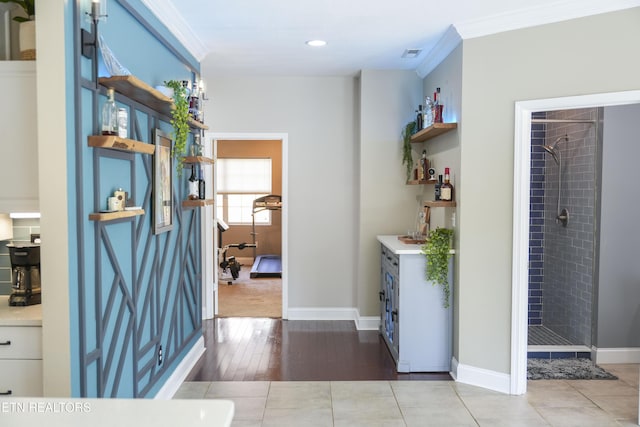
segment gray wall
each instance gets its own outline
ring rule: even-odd
[[[597,337],[595,345],[600,348],[640,347],[640,265],[639,259],[640,249],[640,228],[637,223],[640,213],[640,197],[638,197],[638,184],[640,180],[640,169],[637,162],[640,157],[640,105],[629,105],[625,106],[606,107],[604,114],[602,174],[602,187],[600,237],[600,261],[597,326]]]
[[[359,156],[359,173],[357,178],[359,185],[359,198],[358,215],[354,227],[359,230],[357,296],[359,313],[364,316],[378,316],[379,305],[377,293],[380,279],[380,245],[375,238],[378,234],[401,234],[414,227],[418,206],[416,197],[422,189],[417,186],[405,186],[406,177],[402,159],[402,144],[401,131],[406,123],[415,119],[414,111],[420,103],[421,82],[415,71],[363,70],[360,77],[360,111],[358,152]]]
[[[356,80],[352,77],[308,77],[218,76],[213,74],[216,65],[206,59],[202,62],[202,75],[207,84],[209,101],[205,103],[205,113],[211,132],[235,132],[288,133],[288,207],[288,256],[289,308],[334,307],[356,307],[354,284],[356,280],[357,246],[355,239],[357,203],[356,130],[357,117],[355,107],[357,93]]]
[[[463,42],[462,110],[460,179],[457,185],[460,196],[458,203],[458,224],[459,244],[458,253],[460,290],[458,294],[459,363],[503,373],[510,373],[512,292],[514,133],[514,102],[519,101],[640,89],[640,57],[635,54],[640,33],[640,8],[632,9],[471,39]]]
[[[461,113],[462,97],[462,74],[463,46],[461,42],[423,81],[423,98],[427,96],[432,97],[436,87],[441,87],[441,100],[444,106],[443,115],[443,122],[458,122],[458,130],[446,133],[417,147],[421,151],[422,147],[427,150],[427,157],[433,164],[438,174],[443,173],[445,167],[451,167],[451,182],[454,187],[454,197],[458,203],[464,198],[459,185],[459,180],[461,175],[460,158],[461,147],[460,142],[463,120]],[[456,255],[454,259],[453,290],[453,313],[454,321],[453,354],[457,359],[459,343],[458,321],[459,311],[457,294],[461,291],[459,277],[459,259]],[[457,208],[432,208],[431,213],[431,230],[440,227],[453,227],[452,215],[458,215]],[[434,185],[425,185],[422,189],[422,200],[434,200]],[[454,248],[459,248],[459,235],[457,227],[454,232]]]
[[[546,144],[550,145],[560,137],[568,136],[568,141],[560,141],[555,149],[560,153],[562,167],[560,209],[566,208],[569,212],[569,220],[566,227],[556,221],[557,212],[559,168],[550,154],[545,156],[544,216],[544,268],[542,289],[543,293],[543,325],[575,344],[591,345],[592,335],[592,305],[594,294],[593,275],[595,242],[596,154],[596,126],[591,124],[563,123],[546,124]],[[547,119],[597,120],[597,108],[548,112]]]

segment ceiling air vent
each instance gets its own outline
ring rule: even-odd
[[[401,57],[404,58],[415,58],[421,53],[421,49],[405,49],[405,50]]]

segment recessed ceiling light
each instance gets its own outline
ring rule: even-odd
[[[400,56],[403,58],[414,58],[421,54],[421,49],[405,49],[404,53]]]
[[[306,41],[306,44],[313,47],[321,47],[326,45],[327,43],[326,41],[322,40],[308,40],[310,41]]]

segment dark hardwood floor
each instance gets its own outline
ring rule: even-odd
[[[266,318],[218,318],[205,321],[204,328],[206,351],[185,381],[335,381],[358,380],[444,380],[451,379],[448,373],[422,373],[398,374],[395,370],[392,358],[385,344],[377,331],[358,331],[352,321],[298,321]]]

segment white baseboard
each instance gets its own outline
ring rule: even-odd
[[[201,337],[194,345],[184,358],[178,365],[172,374],[158,392],[154,398],[154,399],[165,400],[171,400],[187,376],[205,351],[204,341],[204,337]]]
[[[453,379],[457,382],[480,387],[499,392],[510,394],[510,375],[480,368],[461,364],[454,358],[452,358],[452,370],[450,373]]]
[[[379,330],[380,324],[380,318],[376,316],[358,316],[355,321],[357,330]]]
[[[595,348],[595,363],[600,364],[622,364],[631,363],[633,364],[640,363],[640,348]]]
[[[350,320],[354,322],[358,330],[378,330],[380,322],[380,318],[376,316],[360,316],[358,308],[337,308],[329,307],[307,308],[293,308],[289,307],[287,312],[289,320]]]

